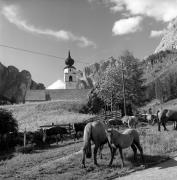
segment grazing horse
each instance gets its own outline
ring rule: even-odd
[[[58,134],[60,137],[62,143],[63,141],[63,136],[64,134],[68,134],[67,129],[63,127],[57,126],[53,126],[55,127],[52,127],[48,129],[44,130],[44,133],[43,142],[45,142],[47,137],[55,136],[56,140],[57,145],[58,143]]]
[[[138,117],[136,116],[124,116],[121,120],[124,125],[128,125],[129,128],[136,128],[136,126],[138,123]]]
[[[122,121],[115,119],[110,119],[104,122],[111,126],[122,125],[123,124]]]
[[[146,114],[146,119],[148,122],[148,124],[150,124],[154,125],[158,120],[158,119],[157,115],[151,114]]]
[[[83,138],[84,142],[83,151],[82,164],[85,169],[85,155],[87,158],[91,158],[92,154],[91,145],[91,141],[93,142],[95,146],[94,147],[94,164],[97,165],[97,153],[98,149],[102,149],[104,144],[107,142],[111,152],[112,154],[112,149],[110,143],[107,131],[105,125],[100,121],[96,121],[94,122],[90,122],[85,126],[84,130],[84,134]]]
[[[84,132],[84,129],[87,123],[83,122],[79,122],[81,123],[75,123],[73,124],[73,128],[75,132],[74,136],[74,140],[77,139],[79,139],[78,134],[80,132]]]
[[[117,148],[119,148],[119,150],[122,162],[122,167],[124,167],[124,163],[122,149],[128,148],[130,145],[134,152],[134,159],[137,160],[137,147],[140,152],[143,163],[144,163],[143,150],[140,144],[139,136],[138,132],[134,129],[128,129],[126,130],[122,133],[119,132],[115,129],[111,129],[110,134],[110,140],[112,148],[112,156],[110,161],[109,166],[111,166],[114,158],[115,153],[116,153]]]
[[[158,131],[162,130],[161,129],[161,124],[163,125],[164,129],[164,131],[167,130],[166,126],[166,122],[168,121],[172,121],[174,125],[174,129],[177,130],[177,111],[169,109],[162,109],[164,110],[159,110],[157,111],[158,123]]]

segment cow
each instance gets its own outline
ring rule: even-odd
[[[55,137],[56,141],[57,145],[58,144],[58,140],[60,137],[62,143],[63,141],[63,137],[64,139],[63,135],[66,134],[68,134],[68,132],[66,128],[59,126],[56,126],[52,127],[48,129],[43,130],[44,135],[43,138],[43,142],[45,142],[48,137],[50,139],[51,137]]]

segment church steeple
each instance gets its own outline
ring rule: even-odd
[[[64,69],[64,75],[65,89],[76,89],[77,87],[77,76],[76,69],[73,65],[74,63],[74,59],[71,58],[70,51],[68,51],[68,56],[65,61],[66,67]]]
[[[65,64],[70,67],[74,64],[74,59],[71,58],[70,51],[68,52],[68,56],[66,60],[65,59]]]

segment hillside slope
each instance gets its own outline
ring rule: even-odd
[[[142,63],[143,68],[144,70],[144,74],[143,78],[145,79],[145,83],[144,84],[147,88],[146,93],[146,97],[149,101],[150,100],[156,97],[157,98],[163,101],[166,101],[170,99],[177,98],[177,94],[176,90],[177,86],[177,52],[175,51],[165,50],[167,51],[162,51],[158,53],[151,55],[145,60]]]
[[[149,101],[155,98],[158,98],[164,101],[166,101],[170,99],[177,98],[177,91],[176,93],[177,85],[177,51],[175,50],[165,50],[151,55],[142,61],[140,61],[140,64],[143,70],[143,76],[144,84],[146,87],[145,96],[146,94],[146,100]],[[99,63],[95,63],[87,67],[85,67],[83,75],[90,85],[94,86],[99,79],[101,75],[105,72],[106,68],[110,67],[111,66],[116,66],[116,61],[113,57],[109,59],[104,61],[102,61]],[[157,91],[156,93],[155,95],[155,91]]]
[[[24,131],[25,127],[27,131],[34,131],[44,125],[51,125],[52,123],[57,124],[63,124],[77,122],[83,121],[88,119],[93,116],[91,115],[82,114],[78,113],[78,112],[83,102],[75,101],[44,101],[46,102],[34,103],[28,103],[16,105],[12,105],[0,106],[0,108],[3,108],[11,111],[18,122],[19,128],[20,131]]]

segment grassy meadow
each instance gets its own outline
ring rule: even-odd
[[[85,169],[81,167],[82,149],[83,144],[82,139],[75,141],[72,139],[68,139],[59,145],[53,144],[49,147],[41,149],[34,149],[30,154],[23,154],[15,152],[9,152],[6,156],[0,155],[0,179],[23,179],[27,180],[34,179],[51,180],[55,179],[68,180],[77,180],[86,179],[90,180],[101,179],[113,179],[117,177],[123,176],[140,169],[143,169],[140,156],[138,156],[138,162],[135,162],[133,158],[133,152],[131,148],[128,148],[123,151],[125,162],[125,167],[121,169],[121,161],[118,150],[113,163],[112,167],[108,167],[110,159],[110,152],[107,145],[104,146],[103,153],[103,158],[101,161],[98,155],[98,162],[100,166],[98,167],[93,164],[93,157],[90,159],[86,159],[86,167]],[[63,123],[76,122],[85,120],[91,117],[91,115],[78,114],[78,110],[82,104],[81,102],[76,102],[50,101],[52,102],[36,103],[31,103],[23,105],[4,106],[4,108],[11,110],[18,121],[20,130],[27,128],[27,130],[32,130],[36,129],[41,125],[50,124],[53,122],[58,124]],[[145,157],[145,167],[153,166],[153,164],[165,159],[171,155],[177,154],[177,131],[173,130],[172,125],[168,124],[169,131],[164,131],[158,132],[157,125],[139,124],[137,130],[140,135],[140,139],[143,149]],[[126,127],[120,127],[119,131],[123,131]],[[172,106],[176,105],[176,102],[172,101]],[[169,102],[167,106],[171,106]]]
[[[56,124],[63,124],[76,122],[80,122],[89,118],[93,116],[89,115],[78,113],[79,110],[82,106],[84,102],[76,101],[47,101],[49,102],[34,103],[30,103],[18,105],[1,106],[1,107],[9,110],[12,111],[14,116],[18,122],[19,127],[19,131],[24,131],[25,127],[27,131],[33,131],[37,130],[40,126],[45,125],[49,125],[53,123]]]
[[[138,154],[138,162],[135,162],[133,158],[133,152],[130,147],[124,150],[123,151],[125,162],[125,167],[121,169],[121,161],[118,150],[113,163],[112,167],[108,167],[110,159],[110,152],[108,147],[106,144],[103,150],[103,158],[101,161],[98,154],[98,162],[100,166],[98,167],[93,164],[93,157],[90,159],[86,159],[86,167],[85,169],[81,167],[81,162],[82,154],[81,150],[82,146],[82,139],[76,142],[72,140],[65,141],[63,144],[56,145],[54,144],[49,147],[45,149],[41,149],[35,150],[29,154],[21,154],[15,153],[10,155],[7,158],[0,161],[0,177],[7,179],[14,179],[12,178],[21,179],[62,179],[70,180],[81,179],[87,179],[91,180],[98,179],[113,179],[113,178],[126,175],[138,169],[145,168],[140,166],[142,164],[140,156]],[[157,126],[152,126],[148,125],[144,127],[138,127],[138,131],[140,134],[141,145],[142,145],[145,157],[145,166],[148,167],[153,165],[153,164],[165,159],[171,154],[177,151],[177,131],[172,130],[172,125],[168,125],[169,131],[165,132],[164,131],[160,132],[157,131]],[[123,132],[123,129],[119,130]]]

